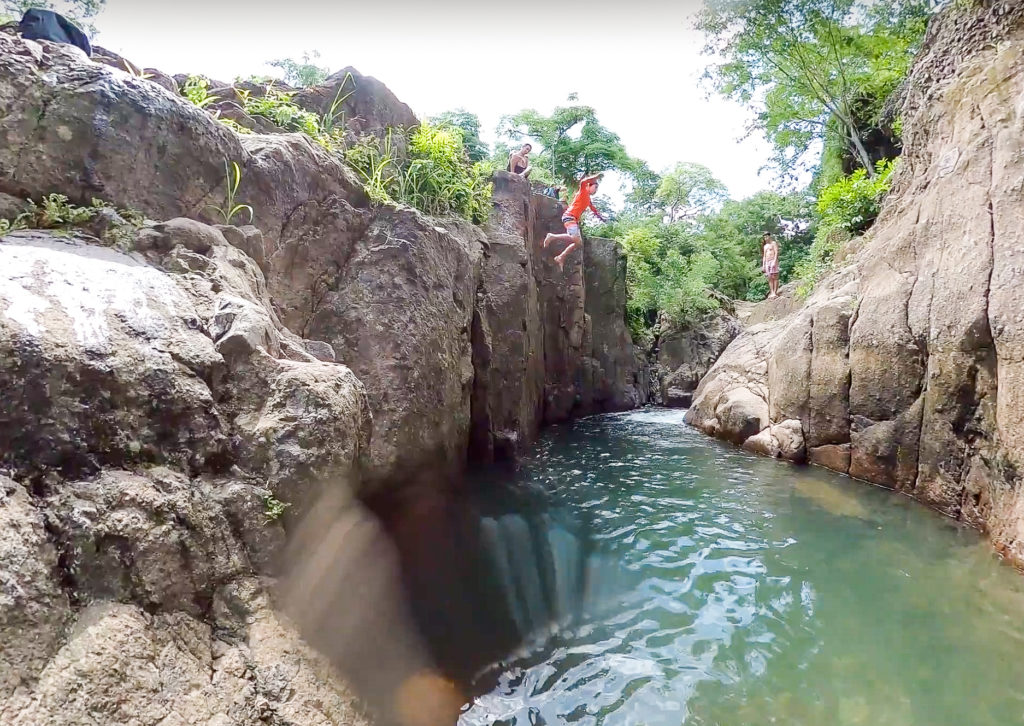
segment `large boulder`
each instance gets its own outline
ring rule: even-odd
[[[1024,298],[1019,281],[1024,260],[1019,183],[1024,167],[1020,129],[1024,112],[1017,100],[1024,94],[1024,5],[998,0],[969,9],[949,9],[935,21],[903,93],[905,149],[893,190],[871,232],[844,251],[840,268],[820,283],[800,308],[773,301],[769,310],[751,312],[748,320],[767,320],[737,337],[702,382],[689,417],[705,430],[724,394],[743,387],[770,404],[765,428],[799,420],[810,460],[884,486],[900,489],[951,516],[986,529],[1000,549],[1017,561],[1024,560],[1024,518],[1019,495],[1024,458]],[[751,365],[753,350],[762,350],[766,369]],[[736,434],[718,426],[721,435]]]
[[[115,720],[126,723],[263,723],[269,714],[311,723],[362,723],[353,695],[291,628],[278,622],[257,575],[274,573],[286,539],[277,519],[290,504],[298,512],[312,496],[331,490],[340,501],[352,501],[369,437],[370,420],[365,391],[348,368],[310,357],[302,340],[281,325],[270,305],[262,274],[256,263],[226,240],[244,233],[179,219],[144,227],[119,250],[86,233],[17,232],[0,239],[0,376],[8,393],[0,404],[3,465],[14,478],[0,477],[0,518],[6,533],[0,592],[0,722],[16,724],[73,724]],[[279,669],[289,669],[289,688],[280,688]]]
[[[290,221],[281,249],[271,260],[270,293],[276,300],[289,302],[277,307],[284,322],[307,337],[326,341],[367,387],[374,423],[366,474],[368,487],[435,473],[440,481],[459,474],[464,466],[470,423],[473,370],[471,328],[479,279],[483,234],[470,224],[453,222],[443,226],[409,208],[381,208],[371,216],[340,201],[331,211]],[[321,222],[332,217],[340,222],[324,234],[319,233]]]
[[[395,151],[400,155],[405,151],[403,131],[410,130],[419,125],[419,121],[409,106],[402,102],[380,81],[373,77],[363,75],[353,67],[346,67],[327,78],[322,84],[299,90],[293,98],[296,104],[317,114],[322,117],[331,113],[333,108],[336,123],[343,124],[351,135],[358,137],[369,134],[382,139],[392,129],[399,131],[393,137]]]

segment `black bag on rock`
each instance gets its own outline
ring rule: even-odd
[[[20,33],[24,38],[32,40],[47,40],[60,43],[75,45],[84,51],[86,55],[91,56],[91,46],[87,36],[83,31],[68,19],[53,11],[41,9],[29,9],[25,13],[18,27]]]

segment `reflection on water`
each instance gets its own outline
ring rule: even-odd
[[[504,479],[544,492],[540,500],[493,493],[476,502],[460,546],[474,546],[475,607],[485,603],[495,629],[471,625],[469,613],[455,630],[473,630],[473,636],[447,655],[476,671],[475,698],[463,710],[461,726],[561,724],[715,725],[772,724],[819,726],[827,724],[988,726],[1024,723],[1024,580],[996,561],[979,537],[903,498],[818,469],[801,469],[722,446],[682,425],[680,412],[650,410],[589,419],[551,431],[523,471]]]

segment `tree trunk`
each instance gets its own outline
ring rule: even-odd
[[[876,171],[869,155],[860,138],[858,131],[854,128],[850,126],[850,136],[861,162],[870,178],[876,177]]]

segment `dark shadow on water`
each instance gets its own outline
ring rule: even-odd
[[[403,581],[415,622],[440,670],[467,689],[488,689],[488,683],[474,680],[483,668],[503,659],[524,643],[539,641],[583,618],[599,592],[609,586],[613,561],[596,550],[589,522],[583,514],[558,502],[524,475],[508,466],[498,465],[472,471],[459,491],[444,493],[429,485],[403,488],[399,493],[373,499],[367,503],[380,518],[399,553]]]

